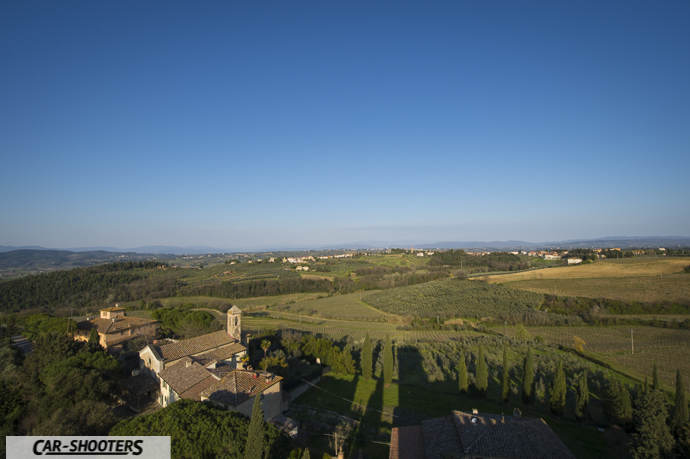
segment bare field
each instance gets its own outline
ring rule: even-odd
[[[650,277],[637,276],[633,277],[574,278],[542,279],[538,279],[509,282],[502,282],[502,285],[512,288],[548,294],[553,294],[594,298],[606,298],[645,302],[658,301],[690,301],[690,275],[684,273]]]

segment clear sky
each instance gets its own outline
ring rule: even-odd
[[[519,239],[534,242],[609,236],[690,236],[690,7],[689,1],[456,1],[440,2],[301,0],[257,1],[12,1],[0,2],[0,245],[84,246],[201,245],[228,248],[346,243],[356,241],[416,242]]]

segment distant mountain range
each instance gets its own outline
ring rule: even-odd
[[[413,246],[417,248],[505,250],[516,250],[556,248],[609,248],[618,247],[622,248],[641,247],[667,247],[690,246],[690,237],[676,236],[656,236],[634,237],[617,236],[592,239],[580,239],[548,242],[502,241],[448,241],[429,243],[423,243],[379,241],[360,241],[351,243],[316,246],[296,246],[290,247],[268,246],[245,248],[222,248],[203,246],[190,246],[186,247],[168,246],[147,246],[125,249],[110,247],[87,247],[60,249],[54,249],[37,246],[25,246],[21,247],[5,246],[0,246],[0,253],[18,250],[56,250],[72,252],[102,252],[152,254],[172,254],[170,255],[245,252],[288,251],[354,249],[373,249],[391,247],[408,247]]]

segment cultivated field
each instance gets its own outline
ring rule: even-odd
[[[369,295],[376,293],[375,290],[366,292],[328,297],[299,302],[280,307],[280,311],[326,318],[352,320],[377,321],[397,321],[397,317],[393,317],[364,303]]]
[[[489,282],[498,283],[513,288],[542,293],[595,298],[609,298],[636,301],[677,301],[690,300],[690,276],[682,272],[684,267],[690,264],[690,259],[686,258],[640,258],[599,261],[591,264],[545,269],[490,277]]]
[[[575,335],[586,342],[585,351],[596,355],[611,363],[625,368],[625,371],[641,379],[646,375],[651,378],[654,363],[658,364],[660,379],[670,391],[674,387],[676,370],[680,368],[685,378],[690,378],[690,331],[649,327],[588,327],[527,327],[532,337],[541,336],[548,343],[557,344],[572,347]],[[507,336],[515,336],[515,328],[507,327]],[[631,348],[631,329],[634,342],[634,355]],[[503,327],[495,330],[503,332]]]
[[[430,318],[440,317],[444,319],[461,318],[479,319],[484,318],[497,318],[502,320],[549,324],[549,321],[558,321],[563,317],[538,311],[542,299],[541,295],[475,281],[448,279],[410,286],[390,289],[368,296],[364,300],[373,307],[392,314]]]
[[[690,274],[680,273],[678,274],[668,274],[663,276],[645,277],[640,276],[630,277],[583,278],[565,279],[540,279],[511,282],[503,282],[502,285],[517,289],[543,293],[594,298],[607,298],[630,301],[648,302],[665,301],[673,302],[677,301],[690,302]]]

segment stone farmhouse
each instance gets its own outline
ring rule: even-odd
[[[140,367],[149,379],[156,379],[157,391],[153,397],[164,407],[183,398],[201,401],[208,401],[218,406],[250,416],[255,397],[260,397],[265,420],[270,421],[282,415],[283,407],[282,378],[269,372],[248,370],[243,368],[242,358],[248,349],[242,344],[241,325],[241,310],[234,305],[227,313],[227,329],[182,341],[161,345],[149,345],[140,351]],[[140,378],[142,374],[133,378]]]
[[[547,424],[543,419],[522,417],[517,408],[512,416],[506,416],[490,414],[480,414],[475,410],[471,413],[458,411],[454,411],[448,416],[426,420],[419,426],[392,428],[389,459],[440,459],[444,458],[475,459],[576,459],[573,454]]]
[[[88,341],[92,329],[96,329],[98,333],[100,345],[109,350],[121,345],[125,342],[138,336],[144,336],[150,338],[156,337],[157,331],[157,321],[149,319],[130,317],[126,317],[125,308],[116,306],[99,310],[100,315],[98,318],[85,320],[77,323],[77,329],[74,335],[74,340]]]

